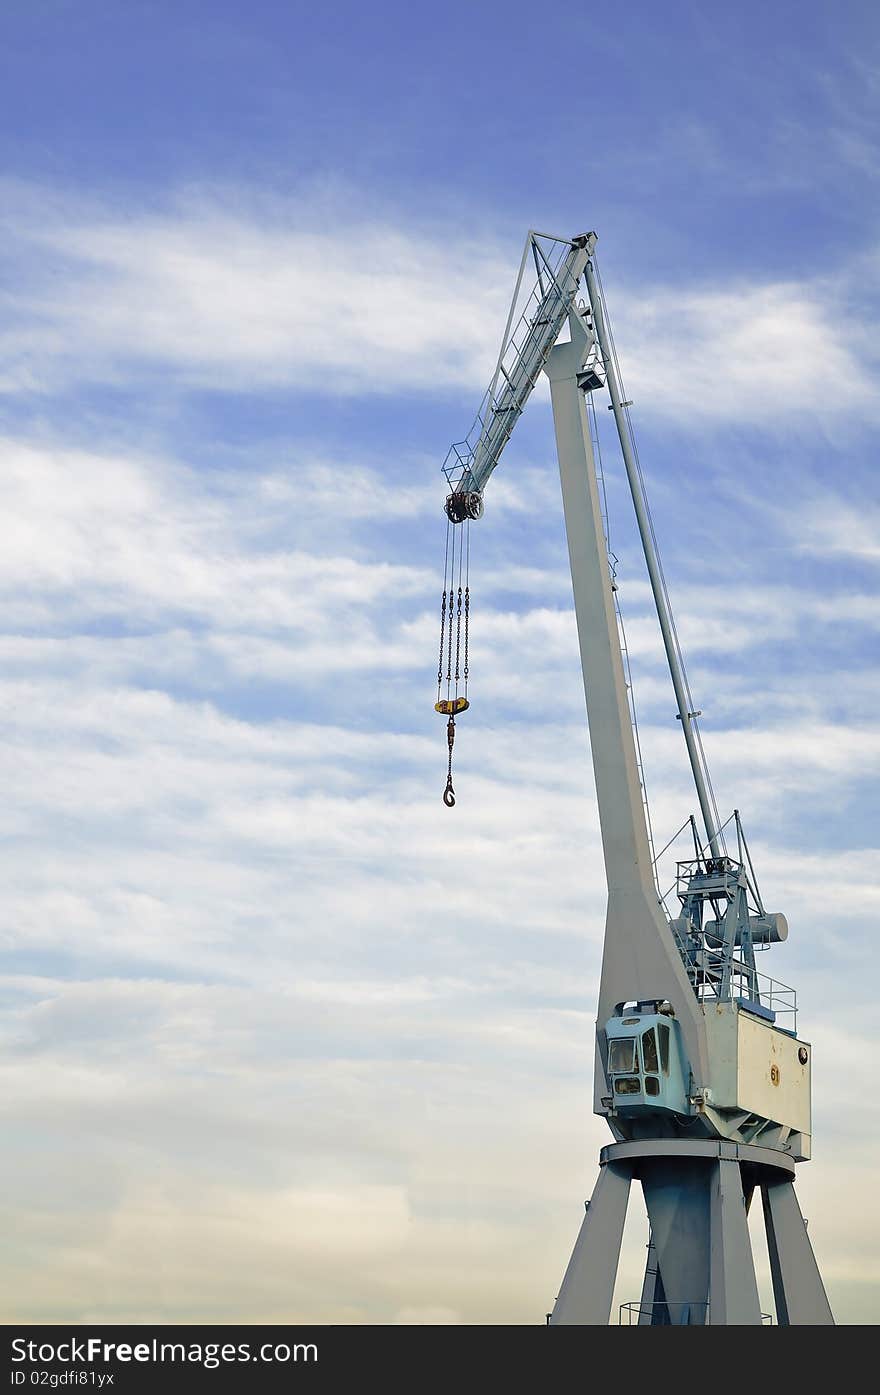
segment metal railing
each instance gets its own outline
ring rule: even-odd
[[[710,1325],[710,1302],[692,1301],[675,1303],[659,1302],[645,1305],[640,1302],[621,1303],[619,1311],[618,1325]],[[773,1315],[768,1313],[761,1313],[761,1325],[773,1325]]]
[[[775,1016],[786,1018],[785,1030],[797,1031],[797,994],[795,989],[759,971],[727,943],[722,934],[702,929],[689,933],[678,917],[670,920],[673,935],[698,1002],[728,1002],[738,1000],[767,1010]],[[696,897],[715,908],[718,928],[723,917],[723,902],[731,906],[743,888],[744,866],[728,857],[711,862],[702,856],[678,862],[675,890],[683,905]]]
[[[507,443],[575,301],[584,254],[570,243],[531,234],[527,248],[533,250],[537,275],[517,319],[513,320],[519,294],[515,293],[511,317],[491,385],[486,392],[472,426],[465,439],[450,446],[443,468],[452,489],[481,491]],[[541,244],[551,241],[550,256]]]

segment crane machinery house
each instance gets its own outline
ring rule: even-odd
[[[788,937],[786,917],[765,908],[738,810],[720,821],[660,559],[597,262],[595,232],[566,238],[528,233],[495,371],[468,437],[451,447],[445,462],[447,535],[436,709],[447,719],[448,772],[443,802],[455,806],[452,764],[457,719],[468,710],[470,527],[484,516],[484,491],[541,372],[549,379],[566,532],[608,892],[596,1030],[594,1110],[606,1119],[613,1139],[600,1153],[599,1176],[551,1314],[549,1324],[608,1324],[631,1183],[641,1183],[650,1226],[642,1293],[620,1316],[639,1325],[757,1325],[766,1319],[759,1304],[747,1214],[756,1196],[763,1208],[777,1321],[780,1325],[829,1324],[833,1319],[793,1186],[795,1167],[811,1155],[811,1045],[798,1036],[796,992],[759,971],[758,958]],[[673,901],[658,887],[626,655],[622,650],[615,563],[609,555],[602,483],[597,467],[598,399],[608,397],[649,577],[699,811],[688,819],[689,855],[677,863]]]

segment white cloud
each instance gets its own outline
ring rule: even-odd
[[[635,400],[636,409],[675,420],[678,429],[711,421],[758,423],[773,431],[783,422],[790,432],[793,418],[825,421],[850,417],[850,425],[877,421],[878,359],[859,308],[846,304],[845,274],[806,282],[744,283],[728,286],[636,288],[628,284],[608,292],[628,391]],[[876,278],[865,287],[866,296],[877,293]]]
[[[865,500],[861,506],[851,505],[836,497],[827,497],[808,501],[793,510],[788,522],[795,544],[805,552],[821,556],[844,558],[856,562],[877,563],[880,559],[880,510],[872,500]],[[860,596],[847,597],[844,614],[849,615],[853,607],[862,610],[863,601]]]
[[[272,204],[242,190],[183,195],[163,209],[138,215],[8,182],[6,236],[15,289],[7,294],[8,327],[2,337],[7,392],[47,392],[74,382],[126,383],[133,373],[165,375],[179,387],[253,391],[291,387],[333,397],[466,388],[479,397],[494,364],[512,285],[517,249],[463,236],[458,229],[414,226],[381,211],[366,217],[354,196],[332,210],[310,196]],[[675,418],[681,427],[713,421],[774,423],[783,420],[876,419],[877,356],[862,305],[876,286],[876,264],[867,256],[856,265],[806,281],[643,287],[631,278],[611,289],[611,307],[629,387],[648,414]]]
[[[121,217],[112,209],[56,201],[12,188],[13,211],[6,217],[15,255],[24,256],[30,269],[9,297],[11,311],[24,325],[5,336],[5,355],[12,388],[52,387],[60,379],[122,381],[136,364],[182,375],[187,386],[253,389],[295,385],[337,396],[424,387],[427,374],[433,389],[488,379],[505,311],[509,277],[496,249],[396,225],[389,219],[339,216],[322,231],[314,226],[319,211],[307,202],[250,206],[238,195],[207,200],[186,197],[163,213]]]
[[[325,628],[324,605],[363,610],[392,592],[399,596],[424,592],[433,575],[426,570],[378,560],[362,563],[347,555],[329,555],[307,542],[311,528],[297,512],[294,498],[271,475],[206,482],[194,473],[157,459],[106,455],[0,439],[7,503],[0,581],[8,621],[51,628],[101,616],[136,626],[172,616],[207,622],[222,614],[226,625],[250,632],[294,630],[318,638]],[[338,487],[345,512],[346,474],[339,470]],[[357,496],[353,516],[363,507]]]

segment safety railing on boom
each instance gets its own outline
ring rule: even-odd
[[[454,492],[481,492],[494,469],[575,302],[580,278],[592,245],[591,235],[568,242],[530,231],[527,238],[508,320],[493,378],[466,439],[451,446],[442,468]],[[526,270],[530,257],[534,264],[536,280],[523,300],[522,293]]]

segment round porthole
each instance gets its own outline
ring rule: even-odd
[[[801,1046],[798,1051],[798,1060],[803,1065],[807,1064],[809,1057],[807,1047]]]
[[[770,1075],[771,1081],[774,1086],[778,1086],[780,1079],[780,1073],[777,1065],[773,1064],[771,1067]]]

